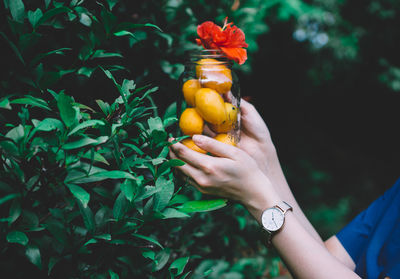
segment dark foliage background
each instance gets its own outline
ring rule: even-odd
[[[221,24],[226,16],[245,32],[249,58],[243,66],[234,66],[240,80],[242,96],[248,97],[261,113],[269,127],[290,185],[310,219],[325,239],[333,234],[394,183],[399,174],[398,106],[400,102],[400,62],[397,54],[400,44],[398,1],[262,0],[161,0],[105,0],[101,1],[3,0],[0,6],[1,79],[0,84],[0,222],[0,269],[11,278],[36,277],[53,278],[273,278],[286,273],[274,251],[264,247],[258,226],[241,206],[220,200],[208,203],[210,199],[187,187],[173,173],[173,165],[181,163],[166,159],[167,135],[173,122],[173,105],[180,93],[177,80],[183,69],[187,51],[195,49],[196,26],[207,19]],[[92,124],[70,133],[87,120]]]

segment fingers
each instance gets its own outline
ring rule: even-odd
[[[194,135],[192,138],[196,145],[201,148],[217,156],[222,157],[233,159],[237,155],[238,149],[237,147],[223,143],[219,141],[209,137],[202,135]]]
[[[254,106],[248,102],[242,99],[241,108],[241,116],[242,130],[249,133],[250,134],[254,137],[262,139],[263,137],[268,136],[269,136],[269,131],[265,122]]]
[[[217,134],[213,131],[210,129],[208,125],[204,125],[203,133],[208,136],[211,137],[215,137]]]
[[[178,169],[184,174],[189,177],[197,177],[202,174],[201,173],[197,168],[193,166],[189,163],[187,163],[184,165],[175,167]],[[171,150],[170,150],[169,154],[172,159],[185,159],[179,156],[174,152],[174,148]],[[189,151],[193,151],[188,148],[184,146],[181,144],[184,148],[189,149]],[[179,144],[178,142],[177,144]],[[193,152],[195,152],[194,150]]]
[[[212,157],[208,155],[200,153],[189,148],[182,144],[182,143],[178,142],[170,146],[172,150],[178,158],[184,161],[188,164],[195,168],[201,168],[205,165],[207,165],[207,161]],[[183,167],[186,166],[185,164]]]
[[[247,100],[241,99],[241,106],[240,104],[242,114],[246,115],[247,114],[251,112],[251,111],[256,112],[256,110],[253,105],[246,101]]]

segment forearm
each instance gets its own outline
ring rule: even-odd
[[[296,278],[302,278],[311,279],[316,278],[333,279],[340,278],[344,279],[359,278],[352,270],[347,267],[336,258],[317,240],[309,232],[298,219],[295,207],[292,211],[288,211],[285,216],[285,222],[281,230],[276,233],[272,238],[272,243],[289,269],[292,275]],[[267,185],[267,190],[265,195],[259,196],[246,206],[251,214],[256,218],[258,222],[261,222],[261,215],[264,210],[277,204],[283,199],[274,189],[272,185]]]
[[[311,236],[319,243],[322,245],[324,245],[323,241],[318,233],[307,218],[299,205],[292,192],[288,184],[279,162],[279,159],[275,150],[274,147],[270,147],[269,150],[270,158],[268,158],[268,162],[263,167],[263,172],[267,174],[268,177],[274,186],[274,188],[278,194],[282,199],[292,205],[294,209],[294,213],[297,219]]]
[[[304,278],[311,279],[315,278],[334,279],[338,278],[347,279],[360,277],[334,257],[326,248],[321,246],[320,243],[315,240],[297,219],[297,216],[291,212],[287,212],[286,217],[285,224],[282,230],[273,237],[272,242],[274,246],[289,269],[292,275],[296,278]]]

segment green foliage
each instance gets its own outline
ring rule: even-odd
[[[226,17],[245,32],[249,59],[244,65],[235,67],[246,95],[269,93],[268,111],[274,135],[281,135],[277,143],[288,179],[311,221],[318,227],[323,237],[328,237],[343,225],[355,203],[366,200],[342,196],[333,184],[352,189],[354,196],[366,191],[362,172],[346,183],[332,175],[340,148],[331,140],[314,133],[315,125],[308,139],[306,128],[285,142],[284,134],[291,126],[283,120],[276,125],[273,121],[284,109],[296,117],[291,127],[301,127],[298,116],[316,106],[310,101],[325,96],[336,96],[349,83],[364,84],[365,77],[358,76],[365,64],[374,65],[363,87],[399,91],[399,65],[392,57],[397,52],[392,41],[393,34],[380,37],[381,31],[397,25],[396,1],[381,2],[372,0],[354,16],[347,11],[358,3],[348,1],[256,0],[193,0],[189,1],[111,0],[92,1],[84,0],[2,0],[1,4],[0,33],[1,56],[0,109],[0,271],[9,278],[24,278],[28,276],[48,278],[272,278],[284,274],[284,267],[274,251],[266,248],[258,225],[243,207],[215,197],[205,197],[187,185],[173,169],[183,161],[168,158],[169,137],[177,120],[175,116],[176,98],[180,93],[177,80],[183,70],[186,52],[198,47],[195,43],[197,25],[207,19],[221,25]],[[340,165],[342,170],[353,178],[355,166],[369,159],[356,160],[354,155],[351,168]],[[329,164],[318,161],[320,154],[333,157]],[[298,101],[300,109],[296,110],[286,100]],[[342,98],[348,100],[351,95],[344,91]],[[327,146],[336,154],[326,153]],[[375,48],[364,49],[373,43]]]

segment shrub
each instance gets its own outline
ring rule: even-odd
[[[229,276],[256,278],[265,273],[266,261],[254,252],[263,249],[261,243],[250,241],[258,232],[244,209],[238,205],[232,205],[224,212],[206,213],[228,205],[226,200],[203,196],[186,185],[172,170],[183,161],[168,159],[168,140],[176,121],[174,104],[168,107],[161,117],[153,96],[159,88],[143,81],[145,73],[135,73],[135,60],[129,58],[142,41],[151,40],[157,44],[159,38],[168,38],[157,25],[147,22],[132,22],[126,13],[116,13],[116,3],[124,12],[130,6],[129,2],[109,0],[95,3],[75,0],[69,2],[5,0],[0,40],[6,45],[4,59],[9,68],[3,67],[0,103],[0,193],[1,271],[10,278],[22,278],[28,276],[58,278],[185,278],[191,275],[195,278]]]

